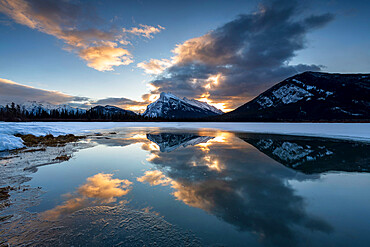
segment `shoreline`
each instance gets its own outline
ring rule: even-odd
[[[15,136],[17,134],[25,135],[30,134],[37,136],[44,136],[49,134],[56,136],[70,134],[87,134],[99,131],[120,128],[169,128],[189,130],[202,129],[250,133],[271,134],[301,136],[316,137],[355,141],[366,142],[370,142],[370,123],[290,123],[242,122],[0,122],[0,151],[12,150],[24,147],[23,142],[20,138]]]

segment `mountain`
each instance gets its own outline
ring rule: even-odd
[[[370,172],[370,158],[367,151],[370,147],[370,143],[328,139],[313,137],[285,136],[281,135],[240,133],[236,135],[243,140],[257,148],[257,149],[283,165],[296,170],[309,174],[318,173],[322,173],[330,171],[361,172]]]
[[[352,120],[370,120],[370,104],[369,100],[370,90],[370,74],[334,74],[314,72],[305,72],[289,78],[277,84],[264,92],[251,101],[228,113],[217,118],[218,120],[237,121],[289,121]]]
[[[59,105],[55,105],[47,103],[41,103],[33,101],[31,102],[26,102],[20,105],[12,103],[5,106],[0,106],[0,121],[25,121],[42,119],[43,120],[86,120],[90,121],[94,120],[99,121],[136,121],[143,118],[139,115],[138,115],[132,111],[122,109],[118,107],[108,105],[104,106],[95,106],[88,110],[77,108],[75,108],[65,104]]]
[[[166,93],[162,92],[159,99],[152,103],[148,105],[146,110],[143,114],[143,116],[148,117],[157,117],[174,119],[179,118],[199,118],[219,115],[223,113],[222,111],[204,102],[196,101],[198,100],[184,98],[182,99],[170,93]]]
[[[134,112],[129,110],[125,110],[118,107],[107,105],[105,106],[96,106],[90,109],[89,111],[103,115],[129,115],[133,116],[138,115]]]
[[[191,145],[193,146],[201,143],[205,143],[211,139],[213,139],[213,137],[205,136],[200,136],[192,134],[181,134],[165,133],[161,133],[159,134],[147,134],[147,139],[155,143],[159,146],[161,152],[170,152],[175,150],[179,148],[180,147],[185,147]]]
[[[68,114],[74,114],[78,113],[81,114],[86,113],[86,109],[74,108],[66,104],[58,105],[54,105],[46,103],[41,103],[33,101],[29,101],[22,104],[20,107],[22,111],[26,111],[29,113],[28,114],[36,116],[44,111],[48,114],[51,114],[52,111],[55,110],[60,113],[65,112]]]

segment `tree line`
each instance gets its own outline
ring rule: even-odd
[[[149,118],[139,115],[135,114],[131,114],[124,112],[106,112],[95,110],[92,108],[86,111],[69,111],[65,109],[52,109],[47,111],[43,108],[39,108],[32,112],[30,112],[23,108],[19,105],[14,103],[9,104],[4,107],[0,106],[0,121],[156,121],[156,119]]]

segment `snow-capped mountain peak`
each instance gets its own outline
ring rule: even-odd
[[[217,114],[223,114],[223,112],[219,109],[213,106],[208,104],[208,103],[200,101],[193,99],[188,99],[185,97],[184,96],[183,101],[184,101],[195,106],[205,109],[209,110],[216,113]]]
[[[173,99],[177,100],[181,100],[180,98],[173,94],[169,92],[161,92],[160,94],[160,98],[158,99],[165,100]]]
[[[182,99],[172,93],[168,93],[162,92],[159,98],[154,102],[148,105],[146,110],[143,114],[143,116],[150,117],[175,118],[195,118],[211,116],[219,115],[223,113],[222,111],[214,107],[209,105],[205,102],[201,102],[193,99],[189,99],[185,98]]]
[[[56,105],[45,102],[28,101],[21,104],[20,103],[20,108],[21,110],[26,112],[31,115],[35,116],[42,113],[43,112],[47,112],[45,113],[49,114],[54,110],[58,112],[59,113],[65,112],[69,114],[71,113],[75,114],[77,113],[81,114],[82,113],[86,113],[86,109],[75,108],[65,104]],[[10,106],[10,103],[6,105]]]

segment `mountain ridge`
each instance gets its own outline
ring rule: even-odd
[[[370,91],[370,74],[347,74],[315,72],[305,72],[288,78],[276,84],[248,102],[234,110],[216,118],[217,120],[234,121],[314,121],[326,120],[370,119],[369,111],[370,105],[368,98]]]
[[[159,98],[154,102],[148,105],[146,111],[142,114],[144,117],[157,118],[177,119],[182,118],[199,118],[219,115],[223,113],[222,111],[210,105],[205,102],[198,101],[193,99],[187,99],[185,96],[183,99],[171,93],[162,92]]]

